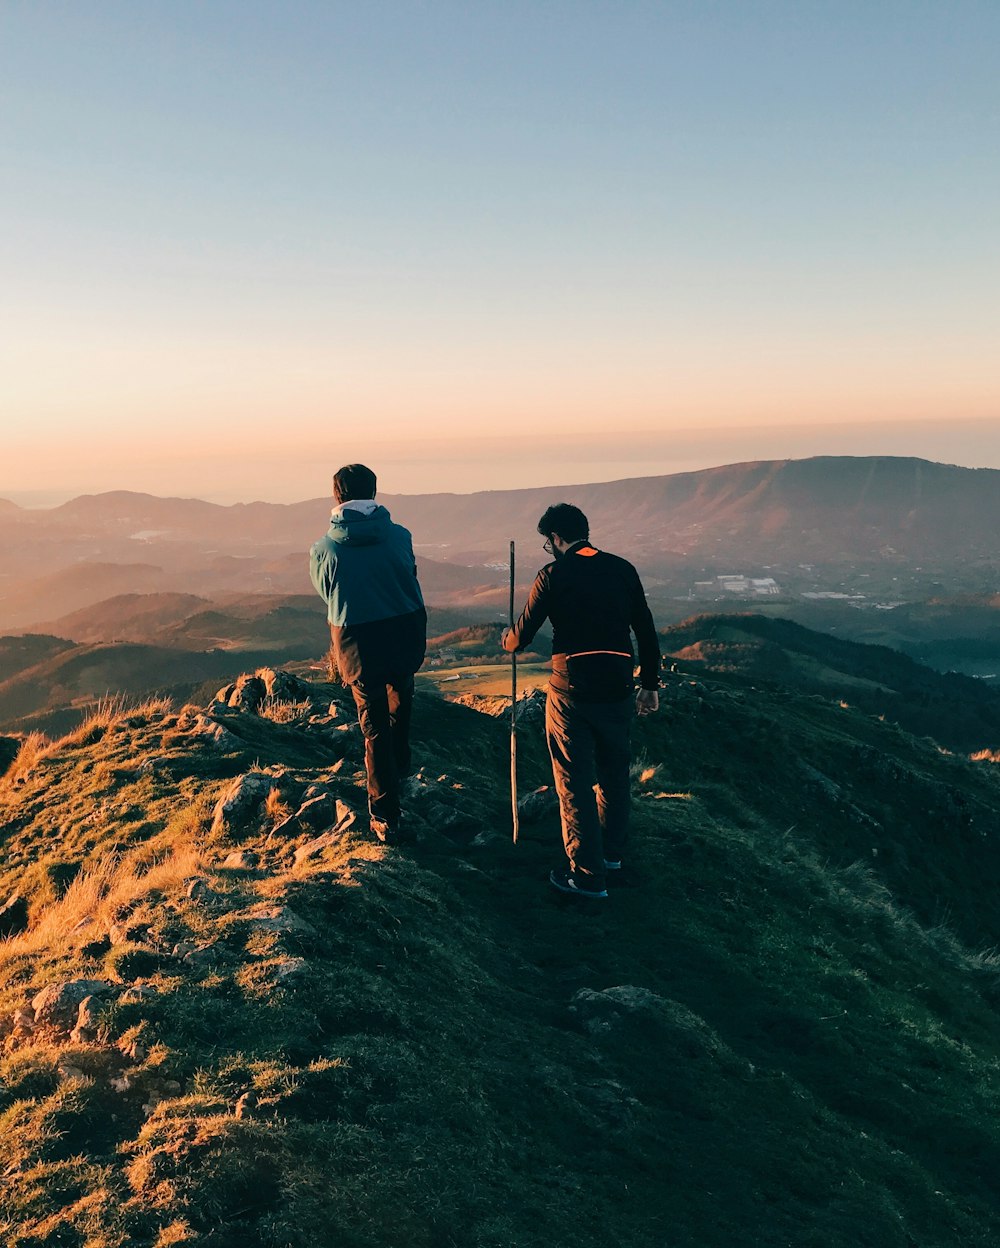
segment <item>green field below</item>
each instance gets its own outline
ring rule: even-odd
[[[511,690],[511,673],[509,665],[479,665],[444,667],[418,672],[416,680],[419,688],[436,690],[447,697],[461,693],[471,693],[490,696],[509,695]],[[547,663],[518,664],[517,678],[519,694],[531,689],[542,689],[547,685],[551,669]]]

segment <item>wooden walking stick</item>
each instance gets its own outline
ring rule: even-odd
[[[510,768],[512,819],[512,839],[514,844],[518,843],[519,825],[517,790],[516,708],[517,698],[517,661],[516,652],[511,653],[511,700],[510,743]],[[510,541],[510,571],[509,626],[514,628],[515,559],[515,541]]]

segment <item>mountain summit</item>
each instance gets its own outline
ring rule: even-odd
[[[4,944],[0,944],[0,1162],[4,1243],[154,1248],[186,1243],[222,1248],[601,1246],[878,1245],[993,1246],[1000,1236],[996,1186],[1000,996],[996,960],[1000,780],[990,760],[972,762],[826,697],[694,668],[669,674],[664,714],[636,725],[635,839],[621,884],[599,914],[545,886],[557,838],[541,735],[524,716],[519,753],[527,813],[519,846],[509,844],[506,724],[419,694],[408,807],[421,841],[411,850],[386,849],[367,837],[359,735],[345,691],[268,669],[239,677],[204,707],[107,705],[61,741],[27,737],[0,781]]]

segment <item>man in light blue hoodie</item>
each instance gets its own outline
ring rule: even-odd
[[[310,573],[314,587],[327,604],[334,656],[343,682],[352,690],[364,739],[371,831],[388,844],[401,839],[400,783],[410,770],[409,732],[415,676],[426,650],[426,616],[409,531],[391,520],[389,512],[375,501],[376,475],[362,464],[342,467],[333,478],[335,504],[328,533],[310,548]]]

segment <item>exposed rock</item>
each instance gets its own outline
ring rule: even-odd
[[[321,794],[305,802],[296,813],[276,824],[272,831],[271,836],[281,833],[294,835],[304,825],[318,830],[326,828],[339,834],[345,832],[357,822],[357,813],[341,799],[334,799],[328,794]]]
[[[277,964],[273,971],[273,980],[277,983],[282,983],[302,975],[308,969],[308,962],[303,958],[288,958]]]
[[[242,743],[240,738],[216,720],[202,713],[184,713],[178,721],[178,729],[190,736],[200,738],[208,744],[222,749],[231,750],[239,747]]]
[[[263,668],[258,671],[257,676],[263,681],[267,696],[275,700],[294,702],[313,702],[316,695],[316,689],[307,682],[286,671]]]
[[[210,905],[225,901],[225,896],[212,889],[203,878],[197,877],[189,880],[186,894],[188,898],[201,904]]]
[[[529,691],[518,699],[515,717],[518,724],[528,725],[544,721],[546,701],[546,696],[543,690],[534,689]]]
[[[221,864],[222,869],[243,871],[256,869],[259,863],[259,856],[256,852],[247,850],[237,850],[228,854]]]
[[[479,848],[483,848],[497,844],[501,841],[505,841],[509,838],[496,832],[484,829],[471,839],[470,845]]]
[[[216,694],[210,709],[225,707],[246,713],[259,714],[265,700],[293,703],[308,703],[311,708],[316,702],[316,691],[313,686],[288,672],[263,667],[253,674],[245,673],[238,677],[236,681],[220,689]]]
[[[438,801],[429,801],[421,812],[422,819],[436,830],[453,839],[464,841],[471,841],[480,827],[479,821],[472,815],[460,809],[447,806]]]
[[[31,1035],[35,1027],[35,1020],[34,1011],[30,1009],[16,1009],[12,1017],[12,1031],[15,1039],[24,1039]]]
[[[119,997],[119,1004],[136,1004],[159,995],[157,987],[151,985],[136,985],[126,988]]]
[[[590,989],[581,989],[572,998],[570,1010],[578,1015],[585,1030],[592,1034],[610,1033],[622,1017],[628,1015],[658,1016],[669,1006],[665,999],[647,989],[633,985],[621,985],[598,991]]]
[[[50,985],[38,992],[31,1001],[35,1026],[48,1026],[60,1031],[68,1031],[75,1025],[80,1005],[87,997],[103,995],[113,992],[113,985],[103,980],[81,979]]]
[[[541,819],[550,814],[558,812],[559,806],[558,797],[553,786],[546,785],[538,788],[528,793],[518,801],[518,810],[519,818],[525,822],[533,822]]]
[[[585,1031],[597,1040],[610,1035],[616,1045],[629,1042],[620,1033],[637,1028],[655,1028],[659,1036],[659,1050],[665,1063],[709,1060],[730,1072],[745,1077],[753,1073],[752,1065],[732,1051],[703,1019],[678,1002],[659,996],[645,988],[633,985],[619,985],[600,992],[585,988],[574,995],[570,1008],[578,1017]]]
[[[102,1010],[101,1003],[97,997],[92,995],[84,998],[79,1005],[76,1024],[70,1035],[70,1039],[76,1043],[91,1043],[96,1040],[100,1017]]]
[[[235,779],[216,804],[213,812],[212,833],[238,833],[246,828],[251,819],[276,785],[275,777],[261,772],[249,772]]]
[[[210,941],[195,947],[185,954],[182,960],[187,964],[195,966],[202,966],[213,960],[215,941]]]
[[[261,703],[267,695],[267,688],[260,676],[244,673],[233,683],[219,690],[215,696],[214,703],[220,703],[233,709],[251,713],[257,712]]]
[[[26,898],[14,893],[0,908],[0,938],[18,934],[26,930],[28,926],[28,904]]]
[[[636,1098],[630,1095],[622,1084],[612,1080],[591,1081],[581,1089],[584,1095],[585,1104],[611,1125],[621,1127],[626,1126],[632,1122],[636,1110],[641,1109],[641,1104]]]
[[[317,830],[327,828],[336,822],[336,801],[330,793],[313,796],[304,801],[295,814],[294,818]]]
[[[294,855],[294,865],[298,866],[320,855],[327,848],[341,843],[341,834],[333,830],[319,836],[296,848]]]
[[[253,928],[260,931],[269,931],[283,934],[316,935],[316,929],[287,906],[275,906],[273,907],[261,907],[240,916],[248,920]]]

